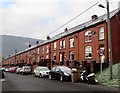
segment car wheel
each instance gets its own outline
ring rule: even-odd
[[[42,78],[41,72],[39,75],[40,78]]]
[[[36,74],[34,72],[34,77],[36,77]]]
[[[52,75],[49,75],[49,80],[52,80]]]
[[[63,76],[60,76],[60,81],[63,82],[64,80]]]

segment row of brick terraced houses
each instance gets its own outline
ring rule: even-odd
[[[73,67],[80,67],[85,68],[83,67],[88,66],[91,72],[95,72],[96,68],[97,70],[99,69],[100,59],[103,64],[107,65],[109,64],[108,51],[108,40],[107,19],[106,14],[99,17],[97,15],[93,15],[91,18],[91,20],[75,27],[68,29],[66,28],[63,33],[61,33],[51,38],[48,36],[46,41],[43,42],[39,44],[37,43],[36,45],[32,46],[25,50],[14,54],[14,55],[7,57],[6,58],[2,60],[2,64],[4,67],[17,66],[29,65],[33,68],[35,67],[33,66],[43,65],[51,67],[53,65],[65,65]],[[116,9],[110,13],[111,35],[112,44],[113,62],[119,62],[120,60],[120,15],[120,9]]]

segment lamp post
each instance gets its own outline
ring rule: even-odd
[[[110,81],[112,78],[112,49],[111,36],[110,23],[110,19],[109,6],[109,0],[106,0],[107,6],[108,7],[106,7],[101,4],[100,3],[99,7],[104,8],[108,9],[107,10],[107,21],[108,35],[108,49],[109,57],[109,61],[110,75]]]
[[[15,49],[15,67],[16,65],[16,59],[17,49]]]

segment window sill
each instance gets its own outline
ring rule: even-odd
[[[76,48],[74,47],[68,47],[71,48]]]
[[[93,41],[85,41],[85,43],[91,43]]]
[[[102,41],[106,39],[100,39],[97,41]]]
[[[92,57],[88,58],[84,58],[87,59],[92,59]]]

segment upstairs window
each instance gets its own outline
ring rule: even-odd
[[[65,47],[65,40],[63,40],[63,50]]]
[[[55,41],[53,44],[53,50],[56,50],[57,48],[57,43]]]
[[[61,40],[63,41],[60,41],[60,49],[64,49],[65,47],[65,40]]]
[[[85,42],[91,42],[92,40],[91,36],[92,38],[92,34],[91,31],[87,31],[86,33],[85,31]]]
[[[46,53],[49,53],[49,46],[46,46]]]
[[[104,27],[100,27],[99,32],[99,40],[103,40],[104,38]]]
[[[86,46],[85,49],[85,58],[92,58],[92,46]]]
[[[64,42],[60,41],[60,49],[64,48],[63,47],[63,43]]]
[[[70,48],[72,48],[74,47],[74,38],[72,38],[69,40]]]
[[[37,49],[38,54],[40,54],[40,48]]]

